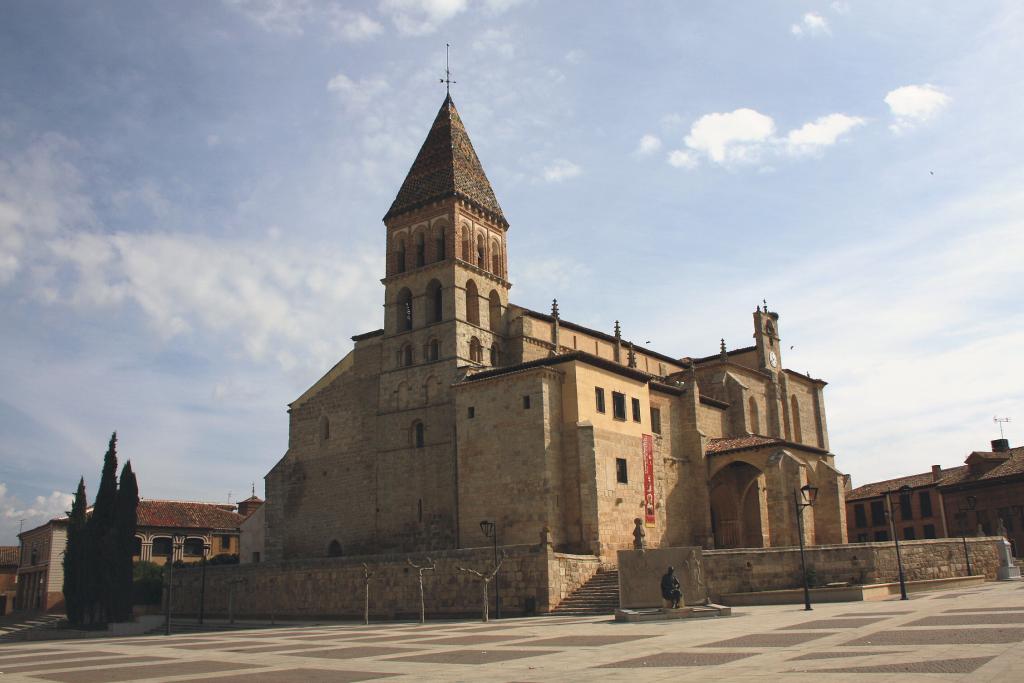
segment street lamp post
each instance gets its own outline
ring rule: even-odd
[[[498,542],[497,526],[496,522],[482,520],[479,525],[484,536],[493,540],[494,566],[497,567],[498,561],[498,554],[497,550]],[[495,618],[501,619],[501,611],[499,579],[496,573],[493,578],[495,591]]]
[[[898,568],[898,575],[900,587],[901,600],[907,600],[905,576],[901,558],[901,554],[898,537],[895,525],[894,513],[892,507],[891,495],[892,491],[886,492],[886,500],[888,504],[888,508],[890,527],[894,539]],[[896,491],[902,495],[908,493],[913,489],[908,485],[904,485]]]
[[[206,567],[207,555],[210,548],[209,542],[204,540],[203,545],[203,553],[201,561],[201,580],[200,601],[198,622],[201,626],[204,622],[205,602],[206,576]]]
[[[165,635],[171,635],[171,621],[172,609],[171,605],[172,599],[173,573],[173,566],[172,557],[167,557],[167,574],[166,597]]]
[[[965,560],[967,572],[967,577],[973,574],[970,561],[966,532],[967,528],[967,512],[975,509],[978,499],[974,496],[967,496],[966,501],[967,507],[958,506],[958,512],[963,515],[961,524],[962,538],[965,556]]]
[[[804,538],[803,513],[804,508],[813,506],[818,492],[818,488],[808,484],[793,492],[798,529],[798,533],[804,594],[805,611],[812,610],[810,598],[809,583],[806,566]]]

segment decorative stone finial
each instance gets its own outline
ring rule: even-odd
[[[629,342],[628,347],[627,363],[629,368],[637,368],[636,356],[633,342]]]
[[[621,338],[621,333],[620,322],[616,319],[614,326],[614,336],[617,338]]]
[[[552,317],[557,318],[559,317],[559,311],[557,299],[553,299],[552,303],[551,312]]]
[[[768,308],[767,304],[766,299],[763,299],[762,301],[764,309],[765,312],[767,313],[769,309]]]
[[[723,337],[720,341],[720,355],[722,359],[727,359],[727,354],[726,345]]]

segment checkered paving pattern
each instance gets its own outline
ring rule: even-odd
[[[630,680],[633,669],[646,668],[652,680],[701,679],[725,680],[770,679],[801,671],[829,683],[878,673],[877,680],[933,674],[941,680],[957,680],[955,676],[1017,683],[1024,665],[1024,615],[1016,585],[990,584],[975,592],[941,600],[939,594],[880,604],[816,604],[809,614],[799,605],[752,607],[734,611],[734,617],[622,624],[605,617],[572,617],[443,622],[287,625],[253,631],[223,629],[212,623],[209,633],[191,629],[181,635],[87,639],[0,647],[0,681],[74,683],[190,681],[216,683],[314,683],[394,679],[398,681],[444,680],[506,682]]]

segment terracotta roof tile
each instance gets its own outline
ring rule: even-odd
[[[1004,461],[988,471],[980,474],[971,474],[967,467],[959,468],[963,470],[959,477],[943,482],[943,486],[981,481],[989,481],[1001,478],[1024,474],[1024,447],[1018,447],[1002,452],[983,452],[977,451],[972,453],[969,458],[974,457],[984,459],[1000,459]]]
[[[748,436],[729,438],[716,438],[710,439],[706,451],[708,454],[712,454],[757,447],[772,444],[780,444],[784,442],[780,439],[755,435],[748,435]]]
[[[506,223],[503,213],[454,104],[449,95],[444,101],[421,148],[384,220],[443,198],[458,196]]]
[[[937,483],[931,471],[924,473],[912,475],[866,484],[851,490],[846,496],[846,500],[856,500],[877,497],[888,491],[893,491],[907,485],[913,488],[918,488],[933,485],[947,485],[956,481],[967,471],[967,466],[960,466],[940,471],[940,478]]]
[[[0,567],[18,566],[19,562],[19,546],[0,546]]]
[[[233,529],[238,527],[244,517],[236,513],[233,505],[192,502],[143,499],[139,501],[138,514],[138,526],[144,526],[207,529]]]

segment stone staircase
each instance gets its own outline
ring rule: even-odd
[[[618,570],[614,568],[605,568],[600,570],[586,583],[562,601],[550,614],[556,616],[574,615],[579,616],[602,615],[614,614],[619,605]]]
[[[44,632],[51,632],[55,634],[58,628],[64,624],[64,615],[40,614],[16,615],[5,616],[0,622],[0,642],[22,641],[36,639]]]

